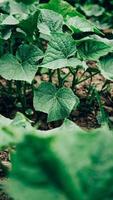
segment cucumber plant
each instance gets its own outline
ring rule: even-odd
[[[79,78],[77,77],[77,73],[80,68],[84,69],[84,74],[89,71],[88,61],[94,61],[96,64],[96,73],[92,71],[89,75],[88,79],[100,73],[109,80],[112,80],[111,71],[109,73],[109,63],[112,63],[113,41],[105,38],[103,34],[92,22],[88,20],[71,5],[68,2],[59,0],[51,0],[47,3],[41,3],[37,0],[21,1],[23,0],[7,0],[0,3],[0,12],[1,10],[0,22],[0,76],[8,81],[9,84],[7,85],[9,93],[17,99],[22,105],[24,114],[28,107],[26,97],[28,87],[33,97],[34,109],[48,114],[48,121],[55,121],[69,117],[72,110],[76,108],[79,102],[78,98],[75,93],[76,85],[84,81],[83,77]],[[35,88],[34,79],[36,75],[45,73],[49,76],[49,83],[45,82]],[[72,76],[72,85],[71,89],[65,87],[65,83],[70,75]],[[68,72],[65,76],[62,72],[62,68],[67,68]],[[55,84],[53,80],[54,74],[57,78],[57,83]],[[0,93],[4,92],[4,88],[2,88]]]

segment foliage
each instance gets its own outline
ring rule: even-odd
[[[109,38],[104,34],[105,28],[111,28],[112,11],[110,8],[113,4],[111,0],[106,9],[106,1],[75,1],[51,0],[48,2],[44,2],[32,0],[4,0],[0,5],[0,75],[6,82],[6,87],[1,86],[0,91],[1,96],[7,95],[14,100],[15,107],[19,107],[24,114],[32,112],[41,112],[47,114],[47,122],[52,122],[61,120],[63,124],[61,127],[47,131],[41,131],[32,126],[33,122],[28,120],[23,114],[18,113],[14,119],[10,119],[0,116],[0,150],[9,149],[11,156],[12,169],[9,175],[8,183],[5,186],[9,194],[16,200],[31,200],[44,199],[51,200],[55,199],[64,200],[92,200],[96,198],[98,200],[111,200],[113,196],[113,174],[112,176],[113,168],[113,140],[112,131],[108,127],[106,118],[100,96],[94,85],[90,84],[88,89],[87,106],[95,99],[100,109],[100,121],[105,124],[97,129],[89,131],[83,130],[69,120],[71,112],[76,110],[81,101],[76,94],[76,86],[98,74],[102,75],[105,79],[105,86],[107,82],[113,81],[112,69],[113,59],[113,37]],[[38,76],[43,77],[43,74],[48,76],[45,81],[36,81]],[[78,76],[79,69],[83,69],[83,74]],[[92,61],[95,67],[89,65]],[[105,18],[109,19],[107,25]],[[84,73],[89,75],[84,78]],[[70,84],[68,88],[67,79]],[[109,10],[111,15],[108,16]]]
[[[77,6],[77,10],[80,11],[84,14],[89,18],[90,17],[91,19],[99,28],[104,30],[105,29],[111,28],[113,27],[112,25],[113,13],[112,9],[113,11],[113,1],[111,0],[112,1],[98,0],[76,0],[78,1],[73,0],[69,0],[72,4]]]
[[[87,61],[93,60],[97,62],[97,73],[102,72],[106,79],[112,80],[112,76],[106,76],[106,70],[102,63],[100,68],[101,57],[105,56],[113,51],[113,41],[103,37],[103,33],[99,30],[95,24],[88,20],[81,14],[72,5],[65,1],[57,0],[52,0],[47,3],[39,3],[39,1],[21,1],[7,0],[0,3],[0,8],[1,12],[0,21],[0,75],[12,84],[13,82],[17,89],[17,101],[20,101],[23,107],[24,113],[27,108],[25,97],[26,99],[26,88],[31,86],[31,90],[34,90],[34,79],[35,75],[41,74],[44,69],[49,77],[49,81],[52,82],[53,73],[57,73],[58,82],[59,83],[52,87],[59,89],[61,97],[64,93],[66,98],[72,91],[64,88],[65,83],[70,73],[73,77],[72,84],[72,89],[74,89],[78,83],[82,81],[77,79],[76,75],[79,68],[83,68],[84,73],[88,71]],[[69,101],[67,99],[66,108],[62,109],[58,104],[60,104],[55,100],[57,92],[54,99],[54,105],[52,109],[52,114],[49,121],[54,121],[68,117],[72,110],[72,109],[76,109],[76,100],[73,101],[74,97]],[[41,106],[40,97],[34,98],[34,106],[35,110],[45,112],[44,106]],[[70,72],[64,76],[61,71],[65,66]],[[47,102],[48,103],[49,90],[43,95]],[[49,107],[46,111],[46,113],[50,114]],[[43,83],[46,85],[45,88],[48,87],[48,83]],[[90,73],[92,78],[95,73]],[[54,110],[59,110],[58,113]],[[52,96],[54,97],[54,92]],[[65,100],[62,99],[61,102]]]
[[[77,96],[75,96],[71,89],[63,87],[58,90],[56,88],[53,84],[44,82],[36,89],[35,88],[34,99],[34,106],[36,110],[46,112],[44,113],[48,113],[48,121],[54,121],[59,119],[63,119],[69,116],[69,115],[73,108],[75,109],[75,105],[77,107],[79,101]],[[42,103],[43,101],[43,105]]]
[[[16,152],[12,152],[12,168],[8,182],[5,187],[9,193],[14,199],[23,200],[27,198],[28,200],[32,198],[33,200],[38,199],[40,200],[46,198],[49,200],[58,199],[71,199],[69,200],[80,199],[82,200],[87,199],[95,199],[95,195],[98,200],[103,199],[112,199],[113,191],[112,185],[113,179],[112,173],[113,169],[113,152],[112,154],[113,138],[112,133],[106,125],[98,129],[90,131],[85,131],[80,128],[76,125],[68,120],[65,120],[64,124],[60,127],[50,131],[45,132],[43,131],[38,131],[33,128],[32,127],[31,131],[27,129],[23,129],[24,138],[19,142],[16,147]],[[18,133],[20,130],[18,127]],[[11,187],[14,185],[16,187]],[[8,130],[12,130],[8,128]]]

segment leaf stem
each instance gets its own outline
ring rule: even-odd
[[[48,69],[49,81],[50,82],[52,82],[52,76],[53,74],[51,69]]]
[[[57,73],[58,77],[59,87],[62,87],[62,80],[61,76],[60,69],[57,69]]]
[[[23,85],[21,81],[16,81],[16,87],[17,97],[21,103],[24,111],[25,113],[26,107],[26,101],[25,97],[22,93],[22,87]],[[25,91],[24,90],[24,92],[25,92]]]
[[[74,89],[77,81],[77,76],[76,78],[77,74],[77,73],[79,69],[78,67],[75,72],[73,74],[72,87],[72,91]]]
[[[77,85],[85,81],[86,81],[91,78],[100,73],[98,72],[95,73],[81,80],[80,80],[75,84]]]

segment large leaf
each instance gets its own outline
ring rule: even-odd
[[[52,10],[61,14],[64,18],[64,19],[68,16],[82,16],[81,14],[77,12],[75,8],[68,3],[63,0],[50,0],[49,3],[43,4],[39,6],[42,8],[43,8],[47,9]]]
[[[77,96],[75,96],[71,89],[63,87],[58,90],[56,88],[53,84],[44,82],[36,89],[35,88],[34,95],[34,106],[37,111],[41,111],[47,113],[48,115],[48,121],[54,121],[68,117],[73,108],[75,108],[78,104],[79,101],[78,100]]]
[[[40,16],[39,14],[38,21],[38,26],[40,33],[46,35],[51,36],[52,33],[58,32],[62,32],[63,21],[63,17],[59,14],[51,10],[45,9],[41,9]]]
[[[81,58],[88,60],[97,60],[102,56],[103,56],[107,54],[113,50],[112,43],[113,45],[113,41],[108,40],[103,38],[92,36],[94,37],[89,37],[89,38],[87,37],[79,41],[77,45],[78,52]]]
[[[58,128],[47,133],[34,131],[29,133],[25,138],[24,141],[17,146],[16,153],[13,157],[12,162],[12,171],[8,183],[8,190],[11,195],[14,199],[23,200],[27,199],[28,200],[41,200],[46,198],[48,200],[76,200],[74,199],[81,200],[95,200],[95,195],[97,200],[106,199],[112,200],[113,192],[113,186],[112,188],[113,180],[113,150],[113,137],[111,132],[106,126],[97,130],[93,130],[88,132],[84,131],[74,124],[66,121],[64,125]],[[13,184],[16,187],[12,187]]]
[[[55,69],[64,67],[69,66],[70,59],[71,56],[75,55],[76,51],[76,44],[72,37],[68,34],[60,33],[55,33],[57,34],[53,34],[53,36],[48,45],[48,47],[45,54],[43,62],[41,65],[41,67],[49,68],[51,69]],[[74,63],[74,60],[73,61]]]
[[[18,60],[17,59],[17,58],[10,54],[7,54],[1,57],[0,60],[0,75],[6,79],[9,80],[21,80],[26,81],[30,83],[31,83],[34,77],[37,70],[37,68],[34,62],[39,60],[42,56],[41,57],[42,52],[36,46],[30,45],[32,46],[26,45],[22,45],[18,50],[17,54]]]
[[[99,67],[101,71],[101,73],[105,78],[109,80],[113,80],[113,54],[109,54],[101,58],[100,59],[100,63]]]

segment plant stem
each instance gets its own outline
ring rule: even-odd
[[[16,87],[17,93],[17,97],[21,103],[24,111],[24,113],[26,109],[24,99],[23,100],[24,96],[22,93],[22,82],[20,81],[16,81]]]
[[[26,95],[27,83],[25,81],[23,84],[23,103],[25,109],[27,106]]]
[[[66,79],[70,74],[72,72],[68,72],[62,79],[62,85],[63,85]]]
[[[60,69],[57,69],[57,73],[58,77],[59,87],[62,87],[62,80],[60,72]]]
[[[75,86],[76,77],[76,73],[75,75],[74,73],[72,83],[72,88],[71,86],[72,90],[73,90]]]
[[[93,77],[98,74],[100,73],[98,72],[95,73],[87,77],[82,80],[80,80],[75,84],[77,85]]]
[[[48,71],[49,78],[49,82],[52,82],[52,70],[50,68]]]
[[[8,81],[8,93],[11,95],[13,93],[12,88],[12,81]]]
[[[77,81],[76,75],[77,77],[77,73],[79,69],[77,68],[75,73],[73,73],[72,88],[72,91],[74,89]]]
[[[101,117],[102,123],[108,122],[107,121],[107,119],[105,111],[103,106],[101,100],[99,92],[95,89],[95,94],[99,107],[101,114],[102,119]]]

